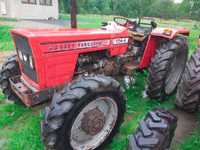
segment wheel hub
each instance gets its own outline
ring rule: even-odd
[[[118,116],[118,108],[117,104],[112,98],[108,97],[99,97],[88,104],[80,111],[73,124],[71,128],[70,143],[74,150],[93,150],[95,149],[106,140],[114,128],[116,124]]]
[[[90,110],[84,114],[84,116],[81,121],[81,126],[82,130],[86,132],[88,134],[93,136],[99,133],[103,128],[105,124],[105,119],[106,119],[103,112],[100,111],[99,108],[95,107],[97,108],[95,108],[91,110]]]

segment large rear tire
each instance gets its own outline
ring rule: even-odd
[[[177,126],[177,119],[174,115],[169,112],[165,110],[160,109],[156,109],[148,113],[144,120],[141,121],[139,126],[135,133],[129,138],[129,150],[142,150],[146,149],[151,150],[168,150],[170,147],[172,139],[173,139],[175,130]]]
[[[2,66],[2,70],[0,72],[0,87],[2,90],[3,94],[5,94],[5,95],[8,99],[17,103],[20,103],[20,101],[18,97],[12,90],[10,84],[9,79],[14,76],[20,75],[20,71],[18,62],[17,57],[17,55],[13,55],[9,57],[8,57],[4,64]]]
[[[99,149],[111,140],[112,138],[117,132],[122,122],[125,111],[125,100],[123,96],[123,93],[118,82],[110,77],[100,76],[92,76],[88,77],[83,77],[77,80],[71,84],[65,87],[62,91],[55,94],[52,102],[50,106],[45,109],[45,118],[41,124],[43,141],[45,146],[47,150],[74,150],[72,149],[90,150]]]
[[[186,38],[183,36],[177,36],[175,39],[162,42],[160,46],[156,51],[156,53],[151,62],[149,69],[148,85],[147,92],[150,98],[155,99],[164,100],[166,95],[170,95],[175,91],[178,84],[180,80],[186,64],[188,55],[188,47]]]
[[[200,103],[200,48],[198,48],[196,52],[192,55],[186,66],[186,68],[184,72],[180,83],[178,87],[176,98],[176,105],[177,107],[189,112],[193,112],[197,110]]]

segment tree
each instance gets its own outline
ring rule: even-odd
[[[134,18],[140,16],[158,17],[165,18],[175,18],[179,17],[186,18],[192,18],[199,19],[200,13],[200,0],[185,0],[180,4],[175,4],[173,0],[77,0],[78,6],[78,13],[83,14],[97,14],[116,15],[120,15]],[[59,4],[60,10],[60,12],[69,13],[70,13],[70,0],[59,0],[60,6]]]
[[[59,0],[59,8],[60,12],[65,13],[70,13],[70,0]]]

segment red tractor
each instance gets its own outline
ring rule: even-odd
[[[43,141],[45,145],[46,149],[91,150],[100,148],[112,139],[118,130],[122,122],[125,111],[125,98],[118,82],[109,76],[113,76],[121,74],[131,74],[132,70],[149,68],[148,86],[147,93],[152,98],[156,98],[163,100],[165,96],[170,94],[175,90],[185,66],[188,54],[187,47],[187,41],[185,36],[189,35],[188,31],[184,29],[158,28],[155,22],[152,20],[147,23],[140,19],[135,21],[122,17],[115,17],[113,21],[103,24],[101,29],[26,29],[15,29],[11,31],[12,36],[16,47],[17,55],[9,57],[4,64],[0,73],[0,83],[2,91],[9,99],[17,102],[22,101],[26,106],[30,107],[52,99],[50,106],[45,109],[45,117],[41,124]]]

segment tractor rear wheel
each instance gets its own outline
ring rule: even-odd
[[[200,48],[198,48],[196,52],[192,55],[186,66],[186,68],[184,72],[180,83],[178,87],[176,98],[176,105],[177,107],[187,111],[189,112],[193,112],[197,110],[200,103]]]
[[[150,98],[155,99],[164,100],[165,95],[170,95],[175,91],[178,84],[180,80],[186,64],[188,55],[188,46],[187,41],[185,37],[180,35],[181,36],[177,36],[174,40],[163,41],[160,46],[156,51],[156,55],[152,58],[151,63],[149,69],[148,85],[147,92]]]
[[[148,113],[144,120],[141,121],[139,126],[135,133],[129,138],[129,150],[142,150],[146,149],[151,150],[166,150],[170,149],[171,142],[174,136],[175,130],[177,126],[177,119],[174,115],[167,111],[162,109],[156,109]]]
[[[115,80],[109,77],[101,76],[89,76],[87,77],[82,77],[71,84],[65,87],[61,92],[55,93],[51,105],[45,109],[45,120],[41,124],[43,141],[47,150],[53,149],[60,150],[93,150],[99,149],[112,139],[112,138],[117,132],[122,122],[125,111],[125,101],[122,90],[119,83]]]
[[[13,55],[9,57],[8,57],[4,64],[2,66],[2,70],[0,72],[0,87],[2,90],[3,94],[5,94],[5,95],[8,99],[17,103],[20,103],[20,101],[16,94],[13,92],[11,88],[9,79],[14,76],[20,75],[20,71],[19,66],[17,59],[17,55]]]

